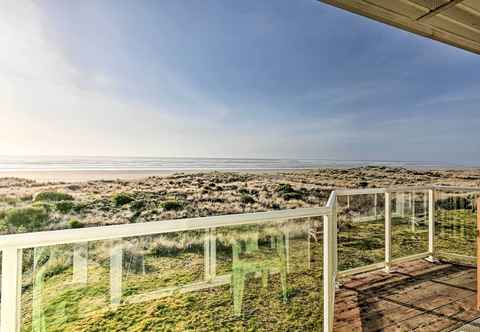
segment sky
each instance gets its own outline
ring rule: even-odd
[[[398,30],[312,0],[207,0],[199,1],[181,0],[105,1],[5,0],[0,3],[0,155],[45,155],[272,158],[326,158],[345,160],[382,160],[480,162],[480,56]]]

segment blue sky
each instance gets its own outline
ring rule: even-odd
[[[480,112],[480,57],[455,48],[409,34],[311,0],[280,0],[130,1],[98,0],[68,1],[48,0],[31,2],[8,0],[0,5],[0,46],[0,111],[4,120],[0,126],[0,154],[161,156],[170,157],[254,157],[407,160],[428,160],[456,162],[480,162]]]

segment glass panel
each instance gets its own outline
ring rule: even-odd
[[[451,192],[437,191],[436,204],[436,226],[435,230],[436,236],[436,249],[441,254],[446,254],[451,253],[469,256],[476,256],[475,246],[476,240],[476,200],[477,194],[473,193],[457,192]]]
[[[392,259],[404,257],[416,254],[424,253],[428,251],[428,191],[419,191],[415,192],[399,192],[391,194],[392,198]]]
[[[25,250],[22,299],[22,331],[58,331],[95,330],[109,331],[150,330],[166,331],[173,330],[321,330],[323,313],[323,242],[323,218],[306,218],[286,222],[200,230],[49,247]]]
[[[339,196],[337,201],[338,221],[338,262],[340,271],[372,264],[384,261],[385,232],[384,223],[385,194],[369,194],[363,195]]]

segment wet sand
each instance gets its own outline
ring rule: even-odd
[[[169,176],[180,173],[187,174],[208,173],[214,171],[204,170],[99,170],[83,170],[79,171],[71,170],[66,171],[56,170],[37,170],[33,171],[0,171],[0,179],[5,178],[18,178],[31,180],[41,182],[78,182],[99,181],[104,180],[108,181],[113,180],[138,180],[149,177],[154,176],[162,177]],[[216,171],[218,172],[249,173],[254,174],[286,172],[291,171],[303,171],[296,169],[240,169],[235,171],[221,170]]]
[[[41,182],[81,182],[105,180],[115,180],[119,179],[126,180],[133,180],[140,179],[152,176],[167,176],[176,172],[170,171],[162,171],[154,170],[150,171],[146,170],[123,170],[101,171],[50,171],[52,170],[44,171],[38,170],[40,171],[0,171],[0,178],[7,178],[12,177],[26,179]]]

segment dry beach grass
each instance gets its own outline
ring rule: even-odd
[[[480,170],[419,170],[370,166],[346,169],[326,169],[284,172],[260,173],[240,173],[218,172],[196,173],[179,173],[163,176],[151,176],[143,179],[127,180],[101,180],[77,182],[39,182],[18,178],[0,178],[0,220],[4,220],[9,211],[29,207],[33,205],[47,211],[49,220],[43,224],[42,229],[60,229],[72,227],[71,220],[78,221],[73,223],[74,227],[106,225],[169,219],[243,213],[281,209],[321,206],[325,203],[331,190],[337,188],[382,187],[432,184],[474,187],[480,185]],[[73,196],[71,203],[60,199],[46,199],[38,200],[38,194],[44,192],[59,192]],[[17,232],[24,231],[21,227],[6,227],[4,224],[3,231]]]

